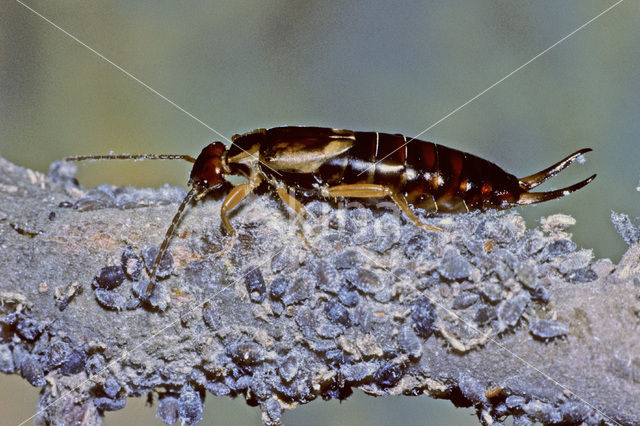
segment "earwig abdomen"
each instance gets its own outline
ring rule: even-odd
[[[482,210],[488,208],[505,208],[515,204],[522,190],[515,176],[505,171],[494,163],[465,152],[428,142],[413,140],[408,145],[407,166],[408,174],[416,178],[408,180],[403,190],[408,202],[414,206],[441,212],[464,212],[472,210]]]
[[[356,132],[323,128],[297,127],[281,127],[260,131],[261,142],[259,146],[260,170],[272,183],[284,185],[308,192],[322,192],[322,188],[339,185],[370,184],[383,186],[394,192],[403,194],[409,204],[429,210],[443,212],[461,212],[489,208],[504,208],[515,204],[522,190],[516,177],[491,162],[461,151],[421,140],[407,140],[403,135],[374,132]],[[255,145],[256,131],[251,133],[236,138],[227,158],[236,158]],[[299,158],[298,162],[291,159],[286,162],[285,158]]]

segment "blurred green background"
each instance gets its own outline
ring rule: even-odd
[[[399,3],[380,1],[275,1],[253,0],[175,2],[127,1],[29,1],[25,3],[227,137],[257,128],[284,125],[313,125],[362,130],[377,130],[414,136],[613,4],[613,1],[567,0],[548,2],[476,1],[411,1]],[[536,226],[540,216],[561,212],[575,216],[574,239],[581,246],[594,248],[595,255],[618,261],[626,247],[609,222],[610,209],[640,216],[638,186],[640,153],[640,8],[637,2],[627,0],[430,130],[421,137],[479,155],[522,177],[539,170],[580,148],[591,147],[586,164],[569,168],[543,189],[569,185],[595,172],[599,177],[586,188],[559,201],[520,209],[530,226]],[[68,155],[111,152],[197,154],[206,143],[223,138],[127,76],[17,2],[5,1],[0,19],[0,154],[14,163],[45,172],[52,161]],[[417,398],[370,398],[360,395],[343,403],[318,401],[285,414],[285,424],[476,424],[470,410],[454,409],[449,402]],[[104,183],[138,186],[185,185],[190,165],[180,162],[102,162],[81,166],[79,180],[88,188]],[[0,380],[2,423],[15,423],[33,414],[38,392],[19,378],[2,376]],[[258,424],[258,411],[238,401],[208,397],[205,422]],[[155,411],[132,399],[125,410],[107,414],[106,424],[151,421]]]

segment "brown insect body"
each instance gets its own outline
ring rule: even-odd
[[[267,130],[259,130],[235,137],[226,157],[230,168],[233,172],[235,162],[251,153],[256,157],[255,166],[264,177],[275,186],[284,185],[309,193],[324,195],[327,188],[339,185],[373,184],[383,186],[398,194],[402,194],[410,205],[428,210],[451,213],[490,208],[506,208],[517,204],[520,194],[524,192],[515,176],[506,172],[493,163],[468,153],[421,140],[408,140],[403,135],[372,132],[359,132],[309,127],[280,127]],[[246,169],[240,166],[235,174],[241,173],[248,177]]]
[[[232,138],[232,145],[228,148],[219,141],[206,146],[195,160],[187,155],[118,155],[69,157],[65,160],[74,161],[92,159],[182,159],[194,163],[189,182],[192,187],[180,206],[165,236],[151,272],[147,295],[151,294],[157,268],[184,209],[194,198],[199,199],[225,183],[224,175],[240,175],[247,178],[247,182],[234,186],[224,200],[221,207],[221,223],[231,237],[236,233],[226,214],[237,205],[264,181],[271,185],[282,200],[299,214],[305,217],[305,208],[288,191],[293,189],[323,197],[390,198],[415,225],[427,230],[438,231],[442,229],[421,222],[409,206],[440,212],[466,212],[491,208],[499,209],[537,203],[561,197],[581,188],[593,180],[595,175],[568,187],[548,192],[528,192],[559,172],[591,149],[582,149],[540,172],[519,179],[491,162],[464,152],[429,142],[407,138],[401,135],[375,132],[360,132],[327,128],[286,126],[269,129],[260,129]]]
[[[417,139],[409,140],[402,135],[373,132],[358,132],[327,128],[290,126],[256,130],[233,138],[233,143],[224,156],[230,174],[242,175],[249,178],[258,174],[276,188],[283,186],[322,196],[330,196],[328,189],[339,185],[378,185],[403,196],[410,205],[432,211],[455,213],[492,208],[501,209],[553,199],[574,191],[589,183],[595,175],[573,186],[560,190],[541,193],[531,193],[527,191],[554,175],[590,149],[578,151],[550,168],[526,178],[519,179],[493,163],[468,153]]]

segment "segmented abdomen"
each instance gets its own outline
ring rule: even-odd
[[[430,210],[445,212],[463,212],[476,209],[509,207],[521,191],[517,178],[489,161],[461,151],[421,140],[409,140],[403,135],[374,132],[357,132],[324,128],[282,127],[267,130],[260,146],[260,154],[262,161],[271,167],[260,166],[263,174],[272,180],[307,191],[316,191],[321,188],[344,184],[360,184],[367,183],[381,185],[405,196],[409,204]],[[252,133],[234,141],[242,144]]]
[[[461,151],[421,140],[409,140],[403,135],[372,132],[354,132],[355,144],[345,155],[328,160],[319,170],[319,175],[327,178],[328,185],[367,183],[383,185],[403,194],[409,203],[417,207],[444,212],[461,212],[488,207],[504,207],[494,203],[490,197],[495,187],[503,187],[514,194],[519,192],[518,179],[489,161]]]
[[[474,155],[433,143],[414,140],[408,144],[406,170],[408,178],[402,190],[409,203],[422,208],[446,212],[459,212],[487,208],[505,208],[516,202],[520,189],[518,179],[495,164]]]

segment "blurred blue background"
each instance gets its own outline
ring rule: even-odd
[[[255,128],[283,125],[311,125],[390,132],[413,137],[610,6],[614,1],[570,0],[548,2],[468,1],[282,1],[247,0],[174,2],[129,1],[51,2],[31,0],[24,2],[228,138]],[[582,147],[594,148],[583,166],[574,165],[540,190],[565,186],[598,172],[597,180],[584,189],[561,200],[519,210],[532,228],[542,216],[560,212],[573,215],[579,221],[572,229],[578,245],[594,248],[594,255],[618,261],[626,247],[609,222],[610,209],[639,216],[640,126],[640,8],[637,2],[627,0],[445,120],[420,137],[485,157],[521,177],[537,171]],[[107,152],[197,154],[206,143],[221,137],[94,54],[17,2],[5,1],[0,19],[0,154],[16,164],[45,172],[52,161],[69,155]],[[373,399],[360,395],[344,403],[317,401],[285,415],[286,424],[476,424],[471,410],[454,409],[449,402],[417,398]],[[138,186],[185,185],[190,165],[180,162],[102,162],[81,166],[79,180],[88,188],[104,183]],[[18,378],[0,377],[3,421],[19,421],[34,412],[37,391]],[[241,402],[209,398],[205,422],[258,424],[258,412]],[[127,409],[106,415],[106,424],[150,421],[156,411],[130,399]]]

